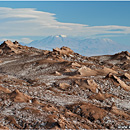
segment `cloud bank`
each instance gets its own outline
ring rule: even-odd
[[[93,37],[91,36],[110,34],[115,34],[119,35],[130,34],[130,27],[126,26],[111,25],[103,26],[91,26],[83,24],[70,23],[66,23],[60,22],[57,20],[56,19],[56,14],[45,12],[35,10],[37,9],[31,8],[15,8],[17,9],[12,8],[0,7],[0,37],[15,36],[40,36],[57,35],[62,34],[72,36]]]

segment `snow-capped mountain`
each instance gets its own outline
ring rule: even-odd
[[[106,38],[98,39],[99,38],[95,39],[89,38],[82,40],[77,39],[79,38],[74,38],[68,37],[65,35],[59,35],[55,36],[49,36],[41,40],[35,40],[33,41],[29,44],[27,45],[30,46],[35,47],[41,49],[45,49],[52,50],[52,48],[60,47],[65,46],[69,47],[76,52],[83,55],[87,55],[89,56],[96,55],[113,54],[120,51],[127,50],[127,47],[122,46],[110,39]]]
[[[106,38],[98,39],[99,38],[95,39],[92,39],[88,38],[90,39],[85,39],[81,41],[80,42],[80,52],[84,52],[81,54],[94,55],[100,55],[109,54],[113,54],[117,52],[122,51],[122,48],[124,51],[124,47],[123,47],[114,41],[110,39]]]
[[[58,35],[56,36],[49,36],[41,40],[36,40],[32,41],[29,45],[28,43],[28,46],[31,46],[42,49],[49,49],[49,50],[56,47],[68,46],[68,47],[76,49],[76,48],[79,44],[80,41],[78,39],[74,38],[67,37],[66,35]]]

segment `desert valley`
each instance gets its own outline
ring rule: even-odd
[[[93,56],[89,57],[80,55],[69,48],[64,46],[61,48],[56,48],[51,51],[47,50],[42,50],[31,47],[23,46],[16,41],[14,42],[8,40],[3,42],[0,46],[0,129],[118,129],[122,127],[130,128],[129,123],[130,125],[130,54],[128,51],[124,51],[111,55]]]

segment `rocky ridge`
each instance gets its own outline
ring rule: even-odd
[[[44,50],[39,50],[35,48],[28,47],[20,45],[17,41],[14,42],[8,41],[3,42],[0,46],[0,107],[0,129],[116,129],[120,126],[125,126],[129,127],[130,121],[130,57],[130,53],[126,51],[112,55],[96,56],[90,57],[86,57],[74,52],[69,47],[56,48],[52,51]]]

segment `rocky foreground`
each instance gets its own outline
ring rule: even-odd
[[[126,51],[114,55],[110,55],[87,57],[82,56],[77,53],[73,52],[70,48],[65,47],[52,49],[54,51],[41,50],[34,48],[20,45],[17,41],[13,42],[7,40],[0,45],[0,129],[115,129],[120,128],[120,126],[129,128],[130,120],[130,53]]]

